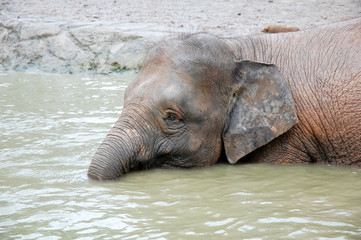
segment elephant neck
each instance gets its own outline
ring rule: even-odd
[[[236,60],[250,60],[273,64],[279,69],[285,82],[292,91],[296,89],[298,84],[302,85],[301,80],[303,79],[297,79],[296,84],[291,74],[295,67],[290,67],[291,63],[296,61],[298,57],[292,49],[292,46],[290,42],[291,39],[298,41],[302,38],[302,33],[297,32],[293,33],[265,34],[225,39],[232,50]]]
[[[278,56],[277,52],[285,50],[286,46],[281,46],[283,45],[278,42],[282,42],[281,38],[275,34],[270,35],[257,35],[240,37],[227,39],[226,40],[228,44],[231,48],[234,54],[236,60],[250,60],[271,63],[278,65],[278,61],[277,56]]]

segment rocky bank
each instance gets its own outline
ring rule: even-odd
[[[164,36],[165,32],[153,32],[142,25],[134,26],[118,25],[114,23],[104,22],[84,22],[69,20],[60,20],[55,18],[40,16],[29,16],[17,18],[8,13],[7,14],[1,13],[0,29],[0,70],[29,71],[41,71],[46,72],[69,73],[91,72],[96,73],[107,73],[139,68],[145,53],[145,49],[151,44]]]
[[[336,0],[332,1],[318,0],[307,1],[271,0],[237,0],[219,1],[191,0],[179,1],[175,0],[159,1],[122,0],[78,1],[65,0],[61,1],[22,0],[12,1],[0,0],[0,71],[36,71],[66,73],[77,73],[88,72],[105,74],[140,68],[147,47],[165,36],[180,32],[195,32],[204,31],[225,36],[253,34],[259,34],[263,28],[270,24],[277,24],[293,26],[304,29],[316,26],[345,20],[361,16],[361,0]]]

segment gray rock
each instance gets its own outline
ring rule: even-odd
[[[168,34],[168,32],[160,32],[148,31],[147,26],[139,25],[121,25],[111,22],[83,22],[70,20],[66,21],[40,16],[19,16],[14,13],[0,13],[0,70],[30,71],[34,71],[38,70],[46,72],[71,73],[79,73],[86,72],[107,74],[109,73],[132,69],[138,69],[144,59],[146,48],[155,41]]]
[[[4,43],[7,42],[8,36],[9,36],[9,32],[6,28],[2,28],[0,31],[0,42]]]
[[[65,61],[71,61],[75,58],[79,51],[81,51],[75,43],[69,38],[68,39],[67,33],[63,31],[63,32],[55,36],[49,37],[47,39],[49,52],[58,58]]]
[[[40,22],[26,22],[22,24],[21,30],[19,36],[21,41],[22,40],[37,39],[44,38],[57,35],[60,31],[61,29],[59,24],[57,23],[52,23],[44,22],[46,23]]]

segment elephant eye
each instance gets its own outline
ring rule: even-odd
[[[173,110],[166,110],[165,113],[166,114],[165,117],[165,121],[172,123],[177,123],[181,120],[181,116],[176,112]]]
[[[174,121],[177,120],[177,116],[174,114],[168,114],[167,118],[166,119],[170,121]]]

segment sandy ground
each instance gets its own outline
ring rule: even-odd
[[[298,27],[304,29],[329,23],[341,21],[361,16],[361,0],[309,0],[303,1],[281,0],[226,0],[222,1],[204,0],[119,0],[90,0],[86,1],[76,0],[0,0],[0,11],[16,12],[20,17],[24,15],[42,15],[54,17],[61,19],[70,19],[82,21],[109,21],[121,24],[146,24],[153,29],[176,28],[183,32],[205,31],[223,35],[243,35],[257,33],[270,24],[278,24]]]

